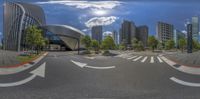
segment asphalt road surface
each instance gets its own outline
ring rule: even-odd
[[[0,99],[89,99],[100,99],[111,99],[163,99],[200,99],[200,87],[193,87],[181,85],[169,79],[172,77],[175,77],[185,81],[200,83],[200,76],[187,74],[176,70],[171,67],[164,62],[160,63],[156,58],[158,56],[147,56],[148,58],[143,62],[141,62],[142,58],[134,61],[119,57],[106,57],[91,59],[85,58],[84,56],[72,55],[68,53],[64,52],[50,52],[42,61],[32,68],[22,72],[16,74],[0,76],[0,83],[11,83],[20,81],[27,78],[31,76],[30,72],[45,62],[46,62],[45,78],[39,77],[38,76],[33,79],[25,84],[13,87],[6,87],[4,88],[0,87]],[[115,68],[104,69],[92,68],[88,68],[86,67],[82,68],[71,62],[72,60],[78,62],[82,63],[86,63],[91,66],[100,67],[115,66]],[[154,60],[151,64],[151,57],[154,57]]]

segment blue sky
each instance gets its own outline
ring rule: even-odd
[[[189,1],[181,0],[165,0],[167,1],[161,0],[138,0],[130,1],[132,0],[110,1],[77,1],[55,0],[50,0],[52,1],[46,0],[16,0],[19,1],[33,3],[41,6],[44,10],[46,17],[47,24],[64,24],[72,26],[77,28],[88,34],[90,33],[90,28],[95,25],[104,25],[104,32],[108,31],[119,30],[120,25],[124,19],[132,21],[138,26],[143,25],[147,25],[149,28],[149,35],[155,35],[156,31],[156,22],[161,21],[166,22],[174,25],[175,28],[184,32],[185,28],[184,23],[188,20],[190,20],[192,16],[200,16],[200,8],[198,0],[187,0]],[[3,0],[1,0],[0,3],[1,4],[0,9],[0,32],[2,32],[2,9]],[[11,1],[17,1],[13,0]]]

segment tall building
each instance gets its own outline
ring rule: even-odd
[[[187,24],[187,51],[188,53],[192,53],[192,32],[193,28],[192,30],[192,24]]]
[[[26,45],[25,34],[26,36],[25,29],[28,27],[34,25],[38,26],[41,25],[45,25],[45,16],[43,12],[42,8],[38,7],[40,6],[25,3],[17,2],[18,3],[13,2],[9,2],[7,1],[5,2],[4,3],[4,18],[3,16],[4,24],[3,30],[4,36],[3,40],[4,49],[7,50],[15,50],[19,51]]]
[[[102,32],[102,26],[93,26],[92,29],[92,39],[96,40],[100,43],[102,40],[103,33]]]
[[[20,51],[24,50],[33,46],[33,45],[28,44],[25,38],[26,38],[26,31],[27,27],[33,26],[40,27],[44,32],[46,35],[45,31],[47,31],[53,33],[53,35],[58,37],[61,42],[62,40],[62,45],[59,41],[60,46],[64,45],[66,49],[72,50],[79,49],[79,45],[80,38],[84,35],[86,35],[83,32],[73,27],[65,25],[46,25],[45,15],[43,9],[39,6],[32,4],[25,3],[21,2],[17,2],[5,1],[3,5],[4,10],[3,17],[3,48],[6,50]],[[55,45],[55,42],[51,42],[54,43]]]
[[[126,44],[127,46],[131,46],[131,41],[134,37],[135,38],[136,33],[135,35],[136,31],[136,27],[134,23],[130,21],[124,20],[121,26],[120,33],[120,43],[122,43],[122,42]]]
[[[144,25],[145,26],[141,26],[137,27],[136,32],[136,37],[139,41],[143,41],[142,42],[145,48],[146,47],[147,47],[148,33],[148,27]]]
[[[186,38],[186,35],[180,31],[176,29],[175,29],[173,34],[174,34],[173,38],[175,39],[173,39],[175,43],[175,47],[178,48],[179,46],[178,41],[182,38]]]
[[[199,18],[197,17],[192,17],[192,24],[191,22],[192,26],[192,34],[193,40],[199,41]]]
[[[166,23],[162,22],[158,22],[156,28],[156,33],[157,37],[160,42],[164,43],[168,40],[173,39],[173,30],[174,32],[173,28],[174,29],[173,25]]]
[[[118,44],[118,36],[117,31],[114,30],[112,36],[113,34],[113,37],[115,44]]]

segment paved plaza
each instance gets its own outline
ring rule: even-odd
[[[0,67],[3,66],[8,66],[15,65],[20,63],[18,59],[17,61],[17,58],[16,58],[18,54],[16,51],[10,51],[0,50]]]

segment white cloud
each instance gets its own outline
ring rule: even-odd
[[[187,34],[187,31],[186,30],[182,30],[182,33]]]
[[[84,29],[81,31],[86,32],[88,31],[88,29]]]
[[[109,25],[113,23],[118,19],[120,18],[113,16],[109,16],[111,17],[96,17],[92,18],[86,22],[85,23],[86,26],[90,28],[94,26],[99,26],[100,25],[104,26]]]
[[[104,9],[111,9],[115,8],[115,7],[120,5],[122,2],[116,1],[71,1],[59,0],[57,1],[53,1],[41,2],[37,2],[37,4],[61,4],[74,7],[81,9],[89,8]]]
[[[105,36],[110,35],[112,35],[112,32],[110,31],[105,31],[107,32],[103,32],[104,37]]]

